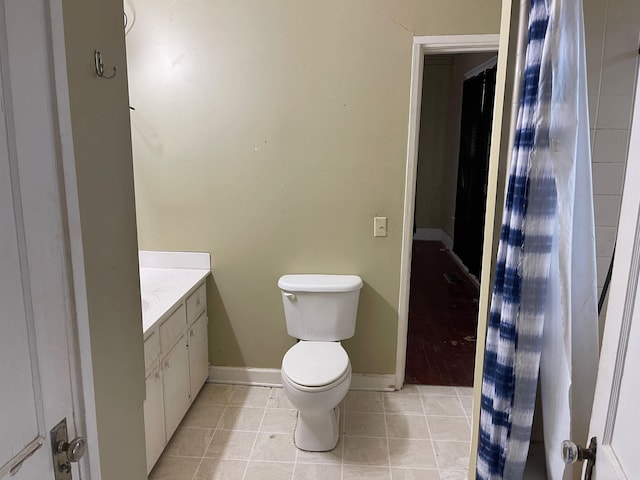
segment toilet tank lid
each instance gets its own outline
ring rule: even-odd
[[[291,292],[345,292],[358,290],[362,288],[363,282],[359,276],[353,275],[337,275],[315,274],[289,274],[281,277],[278,282],[278,287],[283,290]]]

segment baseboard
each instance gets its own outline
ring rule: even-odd
[[[280,369],[239,367],[230,367],[210,366],[208,382],[217,383],[247,385],[278,387],[282,386],[280,373]],[[359,374],[355,373],[352,375],[351,390],[390,391],[395,390],[395,375],[391,374]]]
[[[353,374],[350,390],[388,391],[395,391],[395,374]]]
[[[444,230],[435,228],[417,228],[413,236],[413,240],[428,240],[439,241],[443,243],[448,250],[451,250],[453,246],[453,241],[451,238]]]
[[[479,288],[480,287],[480,283],[477,277],[469,272],[469,270],[460,258],[451,250],[449,252],[453,259],[466,274],[470,281],[474,283],[475,286]]]
[[[282,386],[280,373],[280,369],[260,368],[210,366],[208,382],[247,385],[272,386]]]
[[[461,259],[453,252],[453,240],[449,237],[447,233],[440,229],[424,228],[417,228],[413,238],[415,240],[430,240],[442,242],[448,250],[454,260],[467,274],[468,278],[477,286],[479,287],[479,280],[473,275],[469,273],[469,269],[465,266]]]

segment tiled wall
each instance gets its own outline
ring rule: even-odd
[[[600,294],[606,276],[615,242],[628,146],[636,74],[638,67],[638,56],[640,25],[640,0],[584,0],[585,28],[590,122],[592,149],[597,266],[598,274],[598,290]]]

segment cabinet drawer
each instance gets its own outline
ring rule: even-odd
[[[203,283],[188,297],[186,301],[187,313],[187,323],[190,324],[205,310],[206,306],[206,283]]]
[[[162,352],[168,352],[175,343],[184,333],[186,326],[185,308],[184,305],[180,305],[180,307],[165,320],[160,326],[160,346]]]
[[[160,353],[160,340],[157,331],[154,331],[148,339],[144,341],[144,349],[145,371],[145,377],[154,369],[159,357]]]

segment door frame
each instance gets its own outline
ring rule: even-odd
[[[54,126],[58,131],[58,148],[60,192],[59,205],[65,235],[66,250],[64,257],[69,307],[71,315],[67,325],[69,360],[69,367],[71,375],[75,434],[82,434],[87,440],[87,452],[78,463],[81,479],[101,480],[100,457],[98,449],[98,428],[97,424],[88,304],[85,276],[85,270],[80,217],[80,211],[75,164],[67,67],[63,13],[63,0],[49,0],[49,24],[43,26],[48,32],[51,42],[50,50],[51,54],[50,66],[53,83],[55,118],[58,124]]]
[[[526,3],[510,0],[503,0],[502,4],[499,34],[487,37],[483,35],[431,37],[415,37],[413,46],[410,103],[410,119],[408,127],[407,166],[405,185],[405,194],[398,317],[398,330],[396,359],[395,388],[399,390],[403,386],[406,361],[406,347],[408,328],[408,311],[412,234],[412,223],[414,207],[419,115],[424,48],[428,46],[437,52],[467,45],[473,40],[472,45],[481,48],[489,40],[493,49],[498,36],[498,61],[489,171],[481,279],[479,303],[473,402],[471,446],[470,450],[469,471],[470,479],[475,474],[478,439],[481,390],[487,324],[490,305],[491,286],[493,279],[499,239],[507,173],[507,167],[512,150],[519,99],[519,73],[524,62],[524,45],[526,40],[528,11]]]
[[[407,341],[412,249],[416,188],[423,75],[425,54],[436,54],[471,53],[499,51],[500,34],[481,34],[475,35],[418,36],[413,38],[409,124],[405,184],[400,281],[396,356],[395,387],[398,391],[403,386],[406,366]],[[489,184],[486,217],[486,225],[493,224],[493,211],[490,211],[489,198],[496,196],[496,189],[491,187],[495,182],[490,180]],[[491,153],[489,171],[490,179],[494,178],[498,170],[497,165],[499,158]],[[503,79],[502,91],[504,88],[504,76],[498,76],[496,87],[496,100],[498,96],[498,82]],[[495,117],[501,115],[501,110],[494,109],[493,128],[496,124]],[[485,238],[484,249],[490,253],[492,245],[488,245]]]

